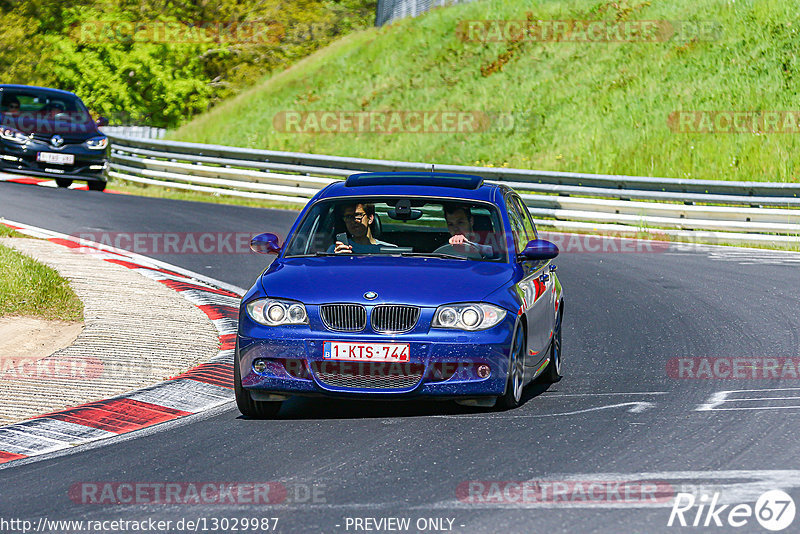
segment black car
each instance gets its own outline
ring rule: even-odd
[[[74,93],[54,89],[20,85],[0,85],[0,169],[31,175],[55,178],[58,187],[69,187],[74,180],[86,181],[90,190],[103,191],[106,186],[107,152],[108,138],[99,131],[98,127],[107,125],[108,121],[102,117],[95,122],[81,100]]]

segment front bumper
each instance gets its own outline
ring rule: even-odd
[[[0,169],[28,175],[52,178],[60,178],[107,182],[106,169],[107,171],[106,150],[91,150],[81,145],[66,145],[60,149],[54,149],[47,144],[35,141],[22,145],[0,139]],[[74,165],[60,165],[40,162],[36,161],[38,152],[55,152],[65,154],[72,154],[75,158]]]
[[[241,325],[237,352],[244,388],[266,394],[397,399],[432,397],[443,399],[502,395],[505,390],[510,350],[516,317],[509,314],[501,323],[487,330],[478,332],[432,329],[425,333],[412,333],[389,336],[372,333],[348,334],[326,331],[315,331],[306,326],[280,327],[252,327],[242,336]],[[335,361],[323,359],[323,345],[325,341],[339,341],[383,343],[408,343],[410,347],[409,364]],[[360,387],[329,380],[331,374],[405,375],[400,379],[401,387]],[[489,365],[490,375],[486,378],[479,378],[476,367],[481,364]],[[266,368],[262,373],[253,370],[253,362],[258,359],[265,360]]]

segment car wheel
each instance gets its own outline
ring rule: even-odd
[[[542,381],[551,383],[556,382],[561,379],[562,361],[562,346],[561,331],[562,315],[559,313],[555,327],[554,335],[550,347],[550,362],[542,374]]]
[[[238,353],[238,345],[234,357],[234,388],[236,403],[238,408],[242,415],[253,418],[260,419],[265,419],[275,417],[280,410],[282,402],[272,402],[254,401],[251,397],[248,391],[243,388],[242,384]]]
[[[55,181],[58,187],[63,188],[68,188],[73,183],[73,179],[60,178],[56,178]]]
[[[100,181],[89,181],[88,183],[87,181],[88,188],[89,190],[94,191],[104,191],[106,187],[106,182]]]
[[[525,331],[521,324],[518,325],[514,335],[513,349],[510,359],[510,363],[505,394],[498,398],[498,407],[502,409],[511,409],[519,406],[522,398],[522,391],[524,387],[524,363],[526,347]]]

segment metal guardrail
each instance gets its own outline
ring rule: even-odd
[[[141,138],[152,139],[160,139],[164,137],[167,129],[147,126],[105,126],[100,128],[102,132],[108,135],[115,135]]]
[[[435,7],[444,7],[459,3],[465,3],[473,0],[378,0],[376,8],[376,18],[375,25],[379,26],[408,17],[415,17]]]
[[[109,176],[117,179],[211,193],[270,200],[301,205],[322,188],[353,173],[369,171],[432,171],[477,174],[492,182],[505,184],[519,191],[538,225],[563,230],[663,234],[712,242],[800,244],[800,183],[741,182],[640,177],[433,164],[320,155],[126,137],[110,134],[112,146]]]

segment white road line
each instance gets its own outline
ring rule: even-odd
[[[573,396],[600,396],[623,395],[663,395],[671,393],[669,392],[615,392],[613,393],[585,393],[563,394],[559,393],[550,395],[544,394],[543,393],[542,398],[562,397]]]
[[[733,411],[756,410],[767,410],[790,409],[796,409],[800,410],[800,405],[793,406],[778,406],[756,407],[749,407],[727,408],[714,408],[711,410],[706,411]],[[700,411],[699,409],[695,411]]]
[[[461,418],[484,419],[500,419],[505,420],[509,419],[536,418],[540,418],[564,416],[575,415],[601,410],[629,406],[633,406],[627,410],[630,413],[640,413],[655,406],[654,403],[638,401],[640,402],[628,402],[589,408],[585,409],[560,413],[544,414],[515,415],[503,417],[499,417],[495,414],[488,414],[472,415],[468,414],[462,415],[433,415],[430,417],[445,418]]]
[[[777,400],[785,400],[800,399],[800,397],[794,396],[789,397],[775,397],[753,398],[732,398],[727,400],[727,402],[744,402],[754,401]]]
[[[753,389],[720,391],[713,393],[705,403],[699,405],[694,411],[717,411],[756,410],[785,409],[800,408],[800,405],[794,406],[771,406],[749,407],[719,408],[722,404],[743,401],[776,400],[784,400],[797,399],[797,397],[785,396],[787,397],[778,397],[769,399],[765,397],[731,397],[732,394],[741,393],[761,393],[782,391],[793,392],[799,392],[800,388],[767,388],[765,389]]]

